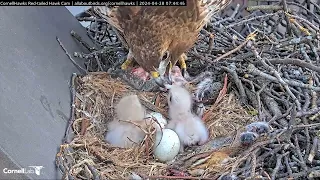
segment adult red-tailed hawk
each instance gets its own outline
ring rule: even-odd
[[[122,69],[126,69],[134,60],[146,71],[150,73],[152,77],[160,79],[169,73],[172,66],[179,62],[183,75],[187,67],[185,61],[186,57],[184,53],[191,48],[197,39],[199,32],[210,18],[216,13],[230,4],[232,0],[187,0],[187,6],[118,6],[110,8],[105,6],[97,6],[93,7],[94,13],[96,13],[117,29],[123,38],[124,44],[129,48],[129,53],[125,62],[122,66]],[[166,68],[169,64],[169,70]]]

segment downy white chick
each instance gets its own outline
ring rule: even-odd
[[[203,145],[208,139],[209,135],[208,131],[200,117],[196,116],[191,112],[192,102],[192,98],[190,93],[183,87],[176,85],[171,85],[169,88],[168,102],[169,108],[169,114],[170,120],[167,128],[174,130],[178,134],[181,144],[180,151],[182,152],[185,146],[198,145]]]
[[[143,130],[147,125],[144,119],[146,113],[145,109],[141,104],[137,95],[130,95],[122,98],[119,102],[115,108],[116,113],[117,117],[113,121],[108,124],[108,131],[105,137],[106,141],[115,146],[123,148],[129,148],[136,144],[142,143],[140,142],[145,138],[145,134],[140,128],[132,123],[138,124]],[[125,121],[130,121],[133,123],[127,122],[122,122]]]

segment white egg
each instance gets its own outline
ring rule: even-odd
[[[178,136],[173,130],[169,129],[163,129],[161,134],[161,130],[156,133],[156,137],[154,149],[154,154],[156,158],[163,162],[172,161],[179,152],[180,146],[180,141]]]
[[[158,124],[156,122],[155,127],[159,132],[160,130],[159,125],[160,124],[162,130],[167,124],[167,120],[163,117],[161,113],[153,112],[150,113],[148,113],[146,117],[152,118],[152,117],[156,119],[159,124]]]

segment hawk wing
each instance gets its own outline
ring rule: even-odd
[[[200,13],[204,16],[205,16],[204,20],[207,22],[208,21],[212,18],[211,17],[220,11],[226,8],[232,1],[233,0],[198,0],[200,1],[199,3]]]
[[[149,16],[150,19],[155,15],[161,15],[166,14],[166,17],[170,18],[174,18],[178,17],[186,22],[199,22],[199,28],[206,24],[211,18],[215,14],[230,4],[233,0],[187,0],[187,6],[112,6],[93,6],[93,12],[100,16],[119,31],[123,33],[124,30],[127,23],[134,19],[138,16]]]

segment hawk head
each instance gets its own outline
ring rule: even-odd
[[[130,32],[127,36],[132,38],[126,38],[130,41],[129,45],[130,52],[132,56],[139,64],[144,70],[150,73],[155,72],[159,73],[159,76],[163,77],[168,75],[168,65],[173,62],[173,58],[172,50],[169,46],[172,41],[170,36],[159,35],[155,35],[154,32],[144,32],[147,30],[143,29],[141,34],[132,34],[135,32]],[[134,36],[134,38],[131,37]]]

